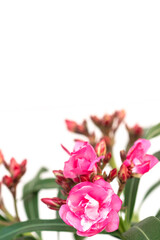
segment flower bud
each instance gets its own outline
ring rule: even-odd
[[[106,144],[104,139],[100,140],[99,144],[98,142],[95,148],[95,150],[97,154],[98,157],[103,156],[105,156],[107,148],[106,150]]]
[[[106,154],[104,160],[103,158],[103,163],[106,164],[109,162],[112,156],[111,152],[110,152]]]
[[[0,150],[0,164],[4,162],[4,158],[2,152]]]
[[[126,155],[127,155],[125,151],[126,150],[121,150],[120,153],[121,160],[123,163],[126,159]]]
[[[48,206],[48,208],[49,208],[53,210],[59,210],[62,205],[65,204],[66,204],[66,200],[61,199],[57,197],[53,197],[55,198],[43,198],[40,200]]]
[[[5,184],[10,190],[12,188],[14,184],[13,181],[12,177],[5,175],[2,180],[3,184]]]
[[[103,177],[99,175],[97,175],[93,177],[92,182],[94,182],[100,179],[103,179]]]
[[[128,168],[127,169],[126,165],[122,164],[118,173],[118,177],[120,181],[123,185],[124,182],[125,184],[126,182],[129,177]]]
[[[117,174],[117,169],[115,168],[111,170],[107,178],[108,183],[109,182],[112,182],[115,177],[116,177],[118,173]]]

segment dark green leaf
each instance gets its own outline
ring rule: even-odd
[[[131,221],[134,209],[135,202],[138,188],[139,184],[139,179],[137,178],[130,178],[132,179],[128,179],[128,180],[125,187],[125,191],[124,195],[125,193],[124,205],[126,208],[126,219],[128,223]]]
[[[126,232],[122,234],[124,240],[160,240],[160,220],[158,218],[154,217],[149,217],[137,224],[132,227]]]
[[[20,236],[22,237],[17,237],[13,240],[35,240],[37,239],[31,236]]]
[[[74,239],[77,240],[83,240],[87,238],[79,236],[75,233],[74,234]]]
[[[40,176],[42,173],[47,171],[47,169],[45,168],[41,168],[35,177],[29,182],[24,186],[23,191],[23,200],[24,206],[28,219],[37,219],[39,218],[38,201],[38,191],[34,191],[35,185],[36,187],[38,180],[39,182]],[[38,232],[36,233],[40,236],[42,235]]]
[[[160,135],[160,123],[158,123],[158,124],[150,128],[146,133],[144,137],[144,138],[149,139],[153,138],[159,135]]]
[[[153,154],[160,162],[160,151],[157,152]]]
[[[148,196],[158,187],[160,187],[160,180],[158,180],[155,184],[150,187],[144,196],[140,205],[141,206]]]
[[[31,220],[24,222],[17,223],[10,226],[6,227],[1,230],[0,231],[0,240],[11,240],[15,239],[15,237],[23,233],[29,232],[46,231],[71,232],[75,233],[76,231],[73,227],[66,225],[61,219],[49,220],[44,220],[34,219],[36,220]],[[120,239],[120,235],[121,236],[118,231],[112,232],[113,233],[108,233],[105,231],[101,233],[104,234],[109,234],[116,237]]]
[[[160,210],[159,210],[156,215],[156,216],[160,221]]]

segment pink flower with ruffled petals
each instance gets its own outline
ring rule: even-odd
[[[91,182],[83,182],[78,184],[72,188],[67,199],[66,204],[62,205],[59,212],[60,216],[66,224],[70,225],[77,229],[77,234],[81,236],[92,236],[104,230],[104,229],[108,232],[112,232],[118,229],[119,223],[119,219],[118,212],[121,208],[122,202],[120,198],[115,194],[110,184],[102,179],[99,179],[93,183]]]
[[[150,146],[151,145],[149,140],[143,139],[138,139],[134,144],[129,150],[127,154],[126,160],[122,163],[127,167],[131,167],[132,171],[132,175],[136,177],[139,177],[150,170],[151,168],[159,162],[157,158],[155,156],[147,154],[146,153]]]
[[[79,141],[77,142],[76,143],[73,152],[70,153],[70,157],[68,161],[65,162],[64,167],[64,172],[63,170],[64,177],[69,178],[71,178],[76,181],[76,178],[82,175],[88,175],[93,172],[97,173],[97,167],[96,163],[100,161],[103,157],[104,156],[99,157],[98,158],[94,149],[88,142],[83,142]],[[66,151],[69,153],[67,149]]]

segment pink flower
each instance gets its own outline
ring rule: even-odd
[[[159,162],[157,158],[152,155],[146,154],[146,153],[150,146],[151,145],[149,140],[143,139],[138,139],[134,144],[129,150],[127,154],[126,160],[123,163],[127,168],[130,167],[132,168],[132,175],[136,177],[138,177],[149,171],[151,168]]]
[[[66,224],[70,225],[77,229],[77,234],[81,236],[92,236],[104,230],[104,228],[107,232],[111,232],[117,230],[119,225],[119,218],[117,212],[121,209],[122,202],[118,196],[114,193],[112,188],[110,184],[102,179],[99,179],[93,183],[91,182],[83,182],[78,184],[72,188],[67,199],[66,204],[62,205],[59,211],[60,216]]]
[[[65,162],[63,174],[64,174],[64,177],[69,178],[75,179],[80,176],[83,175],[87,175],[91,173],[92,172],[97,172],[97,167],[96,163],[100,161],[103,157],[97,157],[97,156],[93,147],[87,142],[82,142],[78,141],[80,142],[76,142],[73,152],[70,153],[70,157],[68,161]]]

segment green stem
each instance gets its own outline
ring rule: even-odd
[[[1,209],[7,218],[9,220],[13,222],[15,222],[15,218],[11,215],[5,207],[4,204],[1,206]]]
[[[14,198],[14,205],[16,216],[16,220],[19,221],[20,221],[19,215],[18,215],[17,202],[16,198]]]

